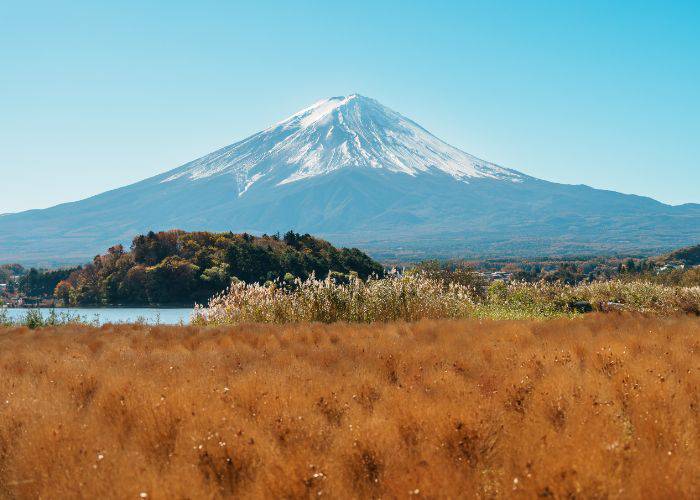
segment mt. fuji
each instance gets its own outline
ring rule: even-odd
[[[252,136],[175,169],[137,183],[76,202],[0,217],[0,261],[39,264],[80,262],[119,242],[128,244],[134,235],[151,230],[173,229],[271,233],[292,229],[321,236],[336,244],[359,246],[378,257],[419,258],[431,256],[526,255],[660,251],[700,241],[700,205],[669,206],[648,198],[578,186],[551,183],[481,160],[441,141],[413,121],[367,97],[355,95],[325,99]]]
[[[253,185],[264,180],[278,186],[336,172],[346,168],[383,170],[388,172],[408,174],[414,177],[422,173],[435,172],[445,173],[458,180],[466,181],[470,178],[488,178],[521,181],[524,176],[520,173],[485,162],[463,152],[439,140],[417,124],[372,99],[354,94],[347,97],[336,97],[320,101],[271,127],[242,141],[180,167],[161,182],[168,182],[183,178],[194,180],[220,175],[234,176],[240,197]]]

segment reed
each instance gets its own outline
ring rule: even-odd
[[[192,318],[194,325],[216,325],[252,322],[273,323],[306,322],[367,322],[400,320],[478,318],[507,319],[543,318],[574,315],[576,311],[571,304],[583,301],[589,303],[593,310],[605,310],[611,307],[628,311],[664,315],[683,313],[700,314],[700,287],[668,286],[641,281],[636,282],[610,281],[571,286],[558,283],[513,283],[493,282],[486,291],[469,286],[433,278],[421,273],[403,275],[394,272],[383,278],[376,278],[365,281],[355,277],[339,281],[330,276],[323,280],[313,278],[286,283],[251,284],[236,282],[227,291],[212,298],[206,307],[197,306]]]

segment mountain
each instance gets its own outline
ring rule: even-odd
[[[175,169],[137,183],[76,202],[0,217],[0,261],[47,263],[83,261],[116,241],[129,242],[134,235],[151,230],[173,229],[271,233],[293,230],[319,235],[336,244],[359,246],[376,257],[406,259],[433,256],[516,255],[629,252],[659,252],[700,241],[700,205],[669,206],[648,198],[578,186],[552,183],[484,161],[445,143],[413,121],[367,97],[352,95],[323,100],[252,136]]]

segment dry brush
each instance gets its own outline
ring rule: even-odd
[[[0,498],[180,498],[263,497],[282,498],[457,497],[698,498],[700,494],[700,319],[691,317],[655,317],[593,314],[583,318],[542,321],[421,321],[416,323],[256,325],[216,327],[175,327],[136,325],[92,327],[77,325],[32,330],[17,327],[0,330]]]

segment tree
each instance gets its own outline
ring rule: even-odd
[[[53,293],[54,298],[61,304],[66,307],[70,305],[70,297],[73,290],[72,286],[69,282],[65,280],[61,280],[56,286]]]
[[[190,300],[190,295],[194,287],[199,276],[199,268],[180,257],[172,256],[165,259],[155,266],[150,267],[146,269],[146,292],[150,302],[156,304],[170,304],[186,302]]]
[[[139,265],[137,265],[128,270],[121,285],[121,294],[125,299],[125,303],[136,304],[144,304],[148,303],[148,296],[146,292],[146,267]]]
[[[231,280],[230,265],[224,262],[223,262],[215,266],[205,269],[201,276],[202,281],[209,284],[210,288],[216,290],[220,290],[225,288],[229,285]]]
[[[32,267],[28,273],[20,277],[18,287],[20,291],[29,296],[52,296],[56,286],[60,281],[66,279],[70,275],[78,268],[60,269],[43,271]]]
[[[184,233],[178,230],[155,233],[151,231],[146,235],[140,235],[133,239],[131,250],[135,262],[148,265],[156,265],[168,256],[176,255],[178,248],[179,237]]]
[[[89,305],[100,304],[99,295],[99,281],[97,272],[94,264],[87,264],[76,277],[76,282],[73,287],[72,302],[79,305]]]

